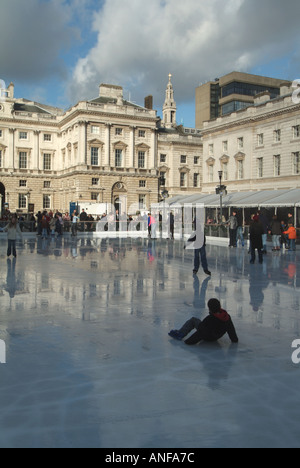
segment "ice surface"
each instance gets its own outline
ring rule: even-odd
[[[294,339],[300,338],[300,290],[299,255],[295,253],[267,253],[264,265],[250,265],[247,250],[209,245],[207,249],[211,280],[201,271],[195,280],[192,275],[192,252],[183,250],[183,243],[178,241],[118,240],[65,239],[48,242],[31,238],[18,245],[18,261],[6,259],[6,236],[0,239],[0,338],[6,342],[7,363],[0,366],[0,447],[148,447],[152,448],[233,447],[295,447],[300,445],[300,365],[293,364],[291,346]],[[192,316],[207,316],[206,301],[217,296],[233,318],[240,340],[239,345],[232,345],[227,337],[214,344],[205,344],[189,347],[168,337],[169,329],[179,327]]]

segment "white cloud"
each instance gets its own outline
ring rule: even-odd
[[[300,11],[300,2],[292,0],[285,2],[278,0],[183,0],[152,0],[146,3],[139,0],[106,0],[104,6],[94,14],[93,27],[97,34],[97,43],[84,58],[79,59],[74,70],[72,84],[70,88],[72,98],[96,97],[98,86],[102,81],[121,85],[126,89],[130,89],[132,95],[139,103],[146,94],[154,94],[156,105],[161,103],[169,73],[172,73],[178,101],[194,99],[195,87],[200,83],[236,69],[248,70],[266,60],[270,60],[280,53],[287,53],[295,47],[295,41],[299,40],[298,20]]]

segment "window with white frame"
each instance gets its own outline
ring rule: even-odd
[[[243,150],[244,148],[244,139],[243,137],[239,137],[237,141],[238,143],[238,150]]]
[[[99,148],[97,147],[91,147],[91,165],[94,166],[99,166]]]
[[[139,183],[139,188],[145,188],[146,186],[146,180],[140,180]]]
[[[300,173],[300,153],[298,152],[294,152],[296,153],[292,153],[293,163],[293,174],[295,175],[299,175]]]
[[[44,142],[51,142],[52,140],[52,135],[50,134],[44,134]]]
[[[115,167],[122,167],[123,159],[123,153],[122,149],[116,149],[115,152]]]
[[[51,208],[51,196],[49,195],[43,195],[43,209],[45,209],[46,210]]]
[[[91,193],[91,200],[94,201],[98,201],[99,197],[99,194],[97,193]]]
[[[295,139],[300,138],[300,125],[295,125],[297,126],[293,126],[292,129],[293,135],[293,139]]]
[[[208,178],[209,182],[213,182],[214,178],[214,166],[212,165],[208,165]]]
[[[194,173],[194,178],[193,182],[194,188],[199,188],[200,177],[199,173]]]
[[[139,151],[138,154],[138,168],[145,168],[145,152],[143,151]]]
[[[214,144],[209,144],[209,156],[213,156],[214,154]]]
[[[244,160],[238,160],[238,180],[240,180],[244,179]]]
[[[200,157],[196,156],[194,158],[194,165],[199,165]]]
[[[274,175],[277,176],[275,177],[280,176],[281,172],[281,156],[279,155],[275,155],[274,158]]]
[[[43,159],[43,167],[45,171],[50,170],[51,170],[51,154],[45,153],[44,152]]]
[[[264,135],[265,134],[261,133],[257,135],[257,146],[263,146],[264,144]]]
[[[141,210],[146,209],[146,195],[139,195],[139,209]]]
[[[28,138],[28,132],[22,131],[20,131],[19,134],[19,139],[22,140],[27,140]]]
[[[26,209],[27,205],[27,199],[26,195],[22,194],[19,194],[19,209]]]
[[[20,180],[19,183],[19,187],[27,187],[27,181],[25,180]]]
[[[222,145],[223,151],[223,153],[227,153],[228,151],[228,141],[223,141]]]
[[[224,162],[222,164],[223,178],[226,182],[228,179],[228,162]]]
[[[45,189],[50,188],[51,188],[51,181],[44,181],[44,187]]]
[[[263,159],[262,157],[257,159],[257,174],[258,178],[262,178],[263,176]]]
[[[27,152],[20,152],[19,155],[19,169],[27,169]]]
[[[180,187],[182,188],[186,188],[187,186],[187,174],[185,172],[181,172],[180,175]]]
[[[99,186],[99,178],[92,178],[92,186]]]
[[[280,143],[281,141],[281,130],[279,129],[277,130],[275,130],[274,133],[274,142],[276,143]]]
[[[138,132],[138,136],[141,138],[145,138],[146,133],[145,130],[139,130]]]
[[[116,128],[115,131],[115,135],[117,136],[121,136],[123,133],[123,129],[121,128]]]
[[[166,163],[167,157],[167,155],[165,154],[160,154],[160,162],[162,163]]]
[[[187,162],[187,156],[185,155],[181,155],[180,162],[181,160],[181,164],[186,164]]]
[[[0,150],[0,167],[3,167],[3,161],[2,150]]]
[[[100,133],[100,129],[99,126],[93,126],[95,125],[91,126],[91,133],[94,134],[98,134]]]

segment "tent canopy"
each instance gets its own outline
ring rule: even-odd
[[[223,206],[228,208],[231,207],[240,208],[263,207],[300,207],[300,188],[296,189],[286,190],[268,190],[253,192],[240,192],[230,193],[223,197]],[[220,196],[215,194],[198,194],[193,195],[180,195],[166,200],[165,203],[171,206],[173,205],[198,204],[204,204],[205,207],[210,208],[218,208],[220,205]]]

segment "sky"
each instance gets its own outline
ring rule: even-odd
[[[300,78],[300,30],[299,26],[300,0],[205,0],[126,0],[0,0],[0,77],[7,85],[12,81],[15,85],[15,96],[67,109],[81,100],[91,99],[98,96],[100,82],[123,86],[125,98],[144,106],[144,97],[152,93],[155,107],[161,117],[169,73],[171,73],[177,107],[177,123],[190,127],[195,126],[195,90],[197,86],[235,70],[294,81]]]

